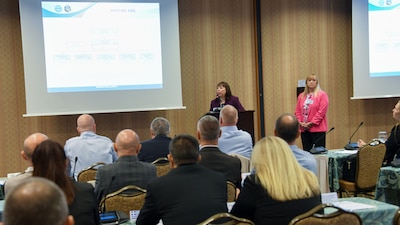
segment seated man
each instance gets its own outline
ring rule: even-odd
[[[22,181],[12,190],[11,190],[6,199],[3,216],[4,225],[27,225],[25,224],[34,225],[73,225],[74,221],[73,216],[69,215],[67,202],[64,193],[56,184],[49,180],[38,177],[30,177]]]
[[[156,168],[153,164],[139,161],[137,155],[141,147],[138,135],[132,129],[126,129],[119,132],[116,138],[114,147],[119,159],[114,163],[103,166],[99,168],[96,174],[95,189],[95,193],[99,202],[108,194],[114,192],[127,185],[135,185],[145,189],[149,180],[156,177]]]
[[[197,128],[197,137],[200,143],[200,150],[201,160],[199,164],[220,173],[224,174],[227,180],[233,182],[237,188],[241,189],[241,163],[239,159],[228,155],[222,152],[218,147],[218,139],[221,134],[221,131],[219,125],[219,121],[214,117],[209,115],[205,115],[198,121]]]
[[[113,143],[108,137],[102,136],[96,134],[96,126],[94,118],[91,115],[86,114],[80,115],[77,120],[77,130],[80,136],[71,138],[67,140],[64,149],[67,157],[69,161],[68,169],[71,177],[77,178],[79,172],[89,167],[94,164],[99,162],[103,162],[107,164],[114,162],[117,158],[113,148]]]
[[[224,176],[201,166],[197,163],[200,159],[198,148],[199,144],[195,138],[189,135],[178,135],[171,141],[170,148],[169,160],[173,169],[167,174],[149,182],[144,205],[141,210],[136,222],[137,225],[153,225],[158,224],[161,218],[163,225],[172,225],[183,224],[181,225],[198,224],[214,214],[227,212],[227,186]]]
[[[170,125],[168,120],[162,117],[156,117],[151,123],[150,127],[150,131],[152,139],[151,140],[147,140],[141,143],[142,145],[141,149],[138,155],[139,161],[152,162],[159,158],[166,158],[169,152],[168,146],[171,140],[168,136],[170,131]]]
[[[27,178],[32,176],[33,169],[32,159],[32,155],[35,149],[39,144],[45,140],[49,139],[48,138],[45,134],[39,133],[34,133],[29,136],[24,140],[23,149],[20,154],[21,154],[21,156],[26,162],[28,166],[25,172],[21,173],[14,177],[7,179],[4,185],[4,190],[5,194],[6,194],[12,190],[17,184]]]
[[[241,130],[237,129],[238,116],[238,112],[236,108],[230,105],[226,105],[221,110],[219,119],[222,133],[218,141],[218,146],[221,151],[227,154],[238,154],[250,159],[252,151],[253,145],[251,136],[248,132]]]
[[[296,139],[300,136],[300,127],[299,123],[297,119],[294,115],[289,114],[285,113],[287,114],[283,114],[276,120],[275,131],[274,130],[275,135],[285,140],[289,145],[293,153],[300,165],[309,170],[313,172],[317,175],[317,162],[313,155],[307,151],[305,151],[297,147],[296,143]]]

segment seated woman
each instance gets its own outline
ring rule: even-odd
[[[211,101],[210,106],[210,111],[219,112],[225,104],[226,105],[231,105],[235,107],[239,112],[246,111],[240,102],[238,97],[232,95],[230,87],[228,83],[223,81],[217,84],[217,97]]]
[[[321,203],[320,190],[318,180],[314,173],[302,167],[297,161],[287,143],[282,138],[269,136],[262,139],[255,144],[252,155],[251,160],[256,173],[250,175],[245,179],[243,187],[231,212],[235,216],[247,218],[259,224],[287,225],[295,217],[310,210]]]
[[[69,208],[69,214],[73,216],[75,224],[94,225],[99,225],[99,214],[97,201],[94,194],[94,189],[92,185],[87,183],[76,182],[68,177],[66,170],[67,160],[63,147],[57,142],[50,140],[46,140],[37,146],[32,156],[32,160],[34,169],[32,175],[35,176],[47,178],[55,183],[62,189],[65,194]]]
[[[394,159],[394,157],[396,157],[397,165],[400,158],[400,123],[396,123],[398,124],[394,125],[388,138],[385,142],[386,150],[386,154],[384,160],[383,165],[390,165],[390,164]],[[392,110],[392,115],[395,120],[400,121],[400,100],[399,100]],[[361,139],[359,139],[357,143],[359,147],[366,145],[366,142]]]

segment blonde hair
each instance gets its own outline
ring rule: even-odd
[[[307,94],[313,93],[315,97],[316,96],[317,96],[320,90],[321,90],[318,77],[314,74],[309,74],[311,75],[308,75],[306,79],[306,83],[305,88],[303,93],[303,97],[306,97]],[[315,92],[310,92],[310,90],[307,84],[307,81],[311,79],[312,79],[312,76],[317,81],[317,85],[314,91]]]
[[[320,194],[319,182],[315,174],[312,172],[304,168],[298,163],[289,146],[283,139],[274,136],[270,136],[262,139],[255,144],[251,158],[252,164],[254,165],[256,181],[265,189],[272,198],[278,201],[285,201],[299,199],[309,198]]]

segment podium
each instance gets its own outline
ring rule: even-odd
[[[246,131],[251,135],[253,143],[253,145],[255,144],[254,131],[254,110],[245,110],[247,111],[238,112],[238,117],[239,117],[237,125],[238,129],[240,129]],[[211,115],[219,119],[219,112],[209,112],[205,114],[207,115]]]

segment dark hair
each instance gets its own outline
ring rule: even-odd
[[[202,138],[209,141],[211,140],[215,140],[219,138],[220,130],[220,125],[218,120],[216,117],[208,115],[204,115],[206,116],[201,117],[199,121],[198,122],[198,131],[199,131]]]
[[[296,117],[291,114],[287,113],[285,113],[280,116],[276,121],[275,129],[277,133],[277,135],[283,139],[287,142],[292,142],[296,140],[298,131],[299,129],[299,123]],[[284,120],[285,117],[289,117],[293,120]]]
[[[226,91],[225,97],[227,101],[228,100],[229,100],[232,95],[232,93],[230,87],[228,83],[224,81],[222,81],[218,83],[217,86],[217,87],[221,86],[225,87]]]
[[[178,165],[180,165],[184,163],[194,163],[198,161],[199,153],[199,143],[196,138],[190,135],[185,134],[181,134],[174,137],[171,141],[169,145],[169,150],[171,155],[172,155],[174,162]]]
[[[63,147],[58,143],[52,140],[46,140],[41,143],[36,147],[34,152],[32,156],[32,161],[34,169],[32,175],[46,178],[54,182],[62,189],[66,196],[68,204],[71,204],[75,196],[72,181],[68,176],[66,170],[66,161],[67,159]]]

